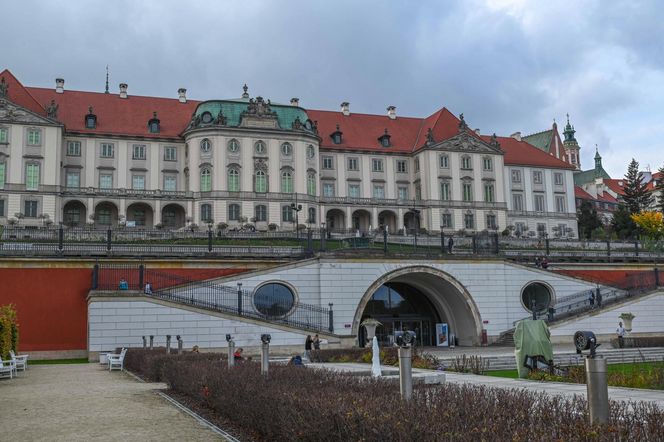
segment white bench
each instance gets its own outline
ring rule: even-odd
[[[11,379],[16,373],[16,367],[13,360],[4,361],[0,359],[0,378],[5,377],[5,378],[9,378]]]
[[[116,369],[123,370],[123,363],[124,359],[127,349],[123,348],[120,354],[111,354],[107,355],[109,371]]]
[[[10,356],[12,360],[13,361],[17,371],[20,370],[25,371],[27,368],[29,355],[26,354],[22,355],[17,355],[13,352],[15,351],[10,350]]]

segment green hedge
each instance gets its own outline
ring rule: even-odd
[[[0,306],[0,359],[8,359],[10,350],[13,350],[16,354],[18,351],[19,335],[19,331],[15,306],[12,304],[7,304],[9,305]]]

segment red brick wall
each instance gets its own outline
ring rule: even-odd
[[[625,283],[628,276],[644,273],[644,270],[612,270],[606,269],[597,270],[585,269],[581,270],[571,269],[558,269],[556,272],[572,277],[582,279],[588,281],[616,287],[622,287]]]
[[[15,303],[18,315],[20,339],[19,346],[21,351],[84,350],[87,348],[87,305],[86,298],[90,288],[92,269],[88,268],[0,268],[0,305]],[[158,269],[163,272],[175,274],[201,280],[242,272],[242,269]]]

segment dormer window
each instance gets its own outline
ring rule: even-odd
[[[206,111],[201,116],[201,120],[204,124],[208,124],[212,123],[213,119],[213,117],[211,113]]]
[[[390,147],[391,145],[390,140],[391,136],[389,134],[387,129],[385,129],[384,134],[379,137],[378,139],[382,147]]]
[[[338,123],[336,126],[336,131],[334,132],[330,135],[334,144],[341,144],[342,142],[342,132],[340,131],[340,127]]]
[[[96,128],[97,120],[97,116],[93,113],[93,109],[91,105],[88,110],[89,112],[88,113],[85,117],[85,128],[88,129],[94,129]]]
[[[153,112],[153,118],[149,120],[148,124],[149,132],[152,133],[159,133],[160,131],[160,121],[157,117],[157,112]]]

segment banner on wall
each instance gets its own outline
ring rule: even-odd
[[[447,323],[436,323],[436,345],[445,347],[449,346],[449,342],[448,325]]]

